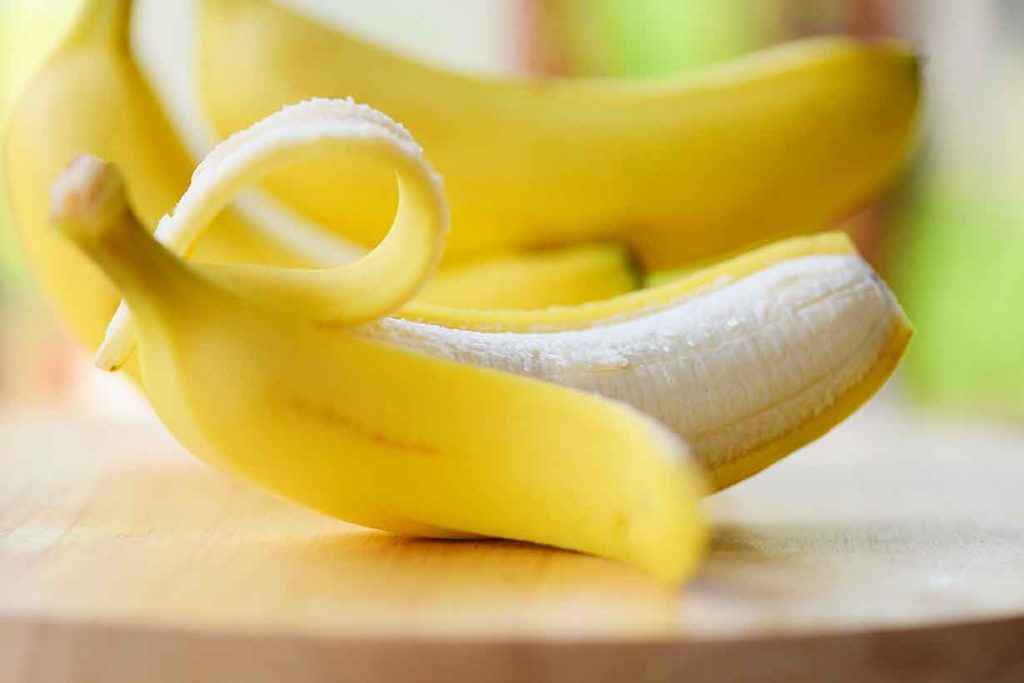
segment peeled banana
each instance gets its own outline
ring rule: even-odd
[[[825,432],[875,392],[894,368],[910,336],[910,326],[891,292],[855,252],[845,235],[827,234],[778,243],[659,286],[596,302],[528,311],[460,309],[415,301],[399,306],[398,298],[372,299],[376,282],[384,289],[396,278],[388,268],[355,278],[343,275],[353,264],[319,272],[247,265],[207,266],[202,272],[221,287],[291,314],[298,311],[324,325],[346,329],[353,335],[432,356],[526,375],[622,400],[661,420],[689,443],[717,489],[747,477]],[[398,273],[411,274],[405,292],[416,290],[431,275],[422,265],[439,259],[447,214],[439,204],[437,179],[420,151],[385,115],[349,101],[315,100],[286,108],[216,147],[202,164],[174,213],[167,217],[155,235],[175,252],[186,253],[202,236],[205,224],[231,199],[231,192],[273,169],[307,155],[310,147],[372,154],[376,162],[396,161],[400,184],[398,217],[381,245],[401,245],[388,256]],[[100,367],[115,369],[128,359],[133,343],[128,309],[122,305],[97,356]],[[421,239],[414,243],[398,239],[410,227],[401,217],[417,216]]]
[[[452,260],[509,249],[619,239],[634,248],[643,266],[653,270],[681,267],[691,261],[722,256],[785,235],[822,229],[851,213],[881,188],[901,161],[917,120],[921,88],[918,58],[901,42],[829,38],[802,41],[678,77],[640,81],[501,79],[458,74],[404,57],[294,13],[272,0],[202,0],[197,78],[206,115],[222,136],[243,129],[286,105],[314,97],[354,97],[399,119],[429,152],[432,162],[445,179],[453,224],[445,259]],[[393,207],[392,179],[388,169],[359,160],[320,159],[277,170],[266,178],[263,186],[294,209],[360,243],[373,244],[381,237]],[[352,194],[331,191],[338,187],[354,188]]]
[[[327,329],[300,311],[265,306],[222,287],[166,251],[132,218],[119,180],[108,165],[84,156],[57,183],[53,192],[54,218],[62,230],[109,275],[129,301],[139,329],[142,374],[152,404],[174,434],[194,453],[294,501],[356,523],[407,534],[447,537],[482,535],[524,540],[592,553],[632,563],[674,584],[689,576],[701,556],[707,533],[698,508],[704,484],[680,440],[650,417],[623,404],[547,383],[406,351],[342,329]]]
[[[645,292],[633,298],[631,312],[593,317],[585,328],[556,331],[482,331],[426,320],[386,318],[362,329],[359,333],[387,344],[452,360],[544,379],[626,402],[659,419],[687,441],[695,458],[704,466],[717,490],[750,476],[826,432],[876,392],[895,367],[910,337],[910,326],[889,290],[840,233],[776,244],[773,255],[759,251],[720,266],[723,277],[703,287],[691,288],[687,282],[665,288],[675,294],[670,302],[659,307],[655,301],[669,292]],[[752,261],[761,266],[743,275]]]

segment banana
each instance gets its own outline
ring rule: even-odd
[[[651,418],[620,403],[546,383],[398,349],[342,329],[327,329],[302,313],[264,306],[221,286],[163,249],[132,216],[119,180],[108,165],[84,156],[55,184],[53,199],[55,224],[109,275],[129,301],[138,323],[142,373],[152,404],[174,434],[194,453],[294,501],[345,520],[400,533],[443,537],[492,536],[547,544],[629,562],[674,585],[692,574],[708,537],[698,506],[703,484],[681,441]]]
[[[194,165],[135,63],[128,44],[131,0],[87,0],[68,38],[37,73],[11,113],[6,139],[6,174],[14,224],[37,279],[80,340],[92,349],[96,349],[120,297],[90,262],[51,233],[47,220],[47,192],[51,182],[79,152],[87,151],[117,163],[130,182],[132,206],[146,226],[154,230],[160,218],[170,211],[188,186]],[[561,253],[500,255],[492,266],[485,261],[468,264],[434,278],[428,301],[482,307],[542,307],[554,303],[569,304],[610,296],[636,288],[633,263],[613,247],[587,249],[572,247]],[[360,258],[367,249],[323,239],[322,230],[284,216],[269,226],[231,209],[220,213],[205,240],[196,246],[195,258],[201,261],[270,263],[295,266],[325,266],[336,260]],[[264,215],[269,211],[261,205],[256,213]],[[465,284],[474,289],[458,293]]]
[[[667,269],[730,253],[789,234],[818,230],[849,214],[879,191],[901,161],[917,120],[921,88],[918,58],[901,42],[831,38],[802,41],[678,77],[637,82],[509,79],[468,76],[408,59],[291,12],[269,0],[203,0],[199,37],[198,82],[205,113],[222,136],[241,130],[286,105],[312,97],[354,97],[398,118],[430,153],[432,162],[445,179],[454,222],[445,257],[451,261],[508,249],[620,239],[634,248],[646,269]],[[393,185],[386,169],[362,163],[319,160],[275,172],[263,184],[273,195],[311,219],[365,245],[377,242],[392,208]],[[331,188],[361,188],[343,196]]]
[[[35,76],[10,112],[6,135],[6,175],[11,210],[20,241],[37,278],[77,335],[93,349],[98,345],[119,297],[100,272],[87,260],[49,229],[47,196],[50,184],[75,156],[84,149],[116,162],[132,180],[132,206],[150,229],[172,207],[188,185],[193,165],[131,58],[128,46],[129,1],[125,0],[89,0],[68,37]],[[301,265],[260,232],[247,225],[229,210],[221,214],[195,255],[202,260],[223,261],[238,260]]]
[[[363,308],[355,296],[371,296],[375,280],[395,277],[384,271],[360,280],[361,291],[344,293],[338,274],[350,266],[311,272],[261,266],[205,266],[202,273],[223,288],[289,313],[298,311],[322,324],[371,341],[448,360],[530,376],[624,401],[654,416],[686,440],[718,489],[755,473],[828,430],[873,394],[892,372],[910,338],[910,325],[892,294],[840,233],[783,241],[655,287],[581,305],[517,311],[460,309],[413,301],[385,316],[352,315]],[[419,147],[412,147],[401,129],[370,108],[347,101],[316,100],[288,107],[222,143],[202,162],[192,184],[156,236],[182,254],[201,238],[206,222],[230,201],[233,189],[307,155],[309,148],[364,152],[369,148],[376,163],[401,159],[398,216],[413,215],[435,224],[421,232],[443,237],[446,213],[439,204],[437,181]],[[114,370],[128,358],[133,342],[128,309],[122,306],[98,355],[99,366]],[[423,239],[422,246],[436,251],[405,256],[418,264],[439,258],[441,239]],[[383,244],[388,244],[403,227],[397,219]],[[366,147],[370,122],[374,122],[372,147]],[[410,292],[423,281],[410,282]]]

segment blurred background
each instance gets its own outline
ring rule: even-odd
[[[915,159],[888,195],[844,226],[904,301],[918,332],[897,380],[898,400],[948,410],[1005,417],[1024,416],[1024,214],[1024,2],[1010,0],[535,0],[286,0],[290,4],[409,53],[465,70],[556,75],[640,77],[684,71],[797,37],[819,34],[894,35],[913,40],[926,57],[927,115]],[[138,396],[116,378],[95,371],[39,298],[19,255],[4,200],[0,194],[0,407],[53,408],[145,415]],[[34,69],[63,34],[78,6],[78,0],[0,0],[0,118]],[[188,70],[168,68],[189,58],[147,38],[170,31],[188,34],[193,16],[190,2],[139,1],[132,43],[142,66],[174,117],[188,100]]]

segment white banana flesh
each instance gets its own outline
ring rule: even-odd
[[[532,376],[624,401],[659,419],[687,440],[695,456],[713,472],[726,466],[729,461],[776,440],[828,408],[870,371],[904,316],[888,288],[860,257],[850,254],[806,256],[778,263],[736,281],[722,282],[658,310],[624,320],[607,320],[586,329],[549,332],[482,332],[394,318],[383,319],[363,328],[363,334],[390,344],[452,360]]]

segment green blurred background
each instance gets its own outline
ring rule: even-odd
[[[349,0],[286,0],[290,3],[409,52],[460,68],[559,75],[647,76],[674,72],[725,59],[794,37],[831,33],[904,36],[914,41],[925,55],[928,112],[916,158],[889,195],[844,225],[903,300],[918,332],[899,378],[903,393],[920,404],[1018,418],[1024,414],[1024,180],[1024,5],[1012,0],[480,0]],[[72,345],[38,298],[20,260],[4,202],[0,201],[0,403],[27,405],[77,404],[117,411],[131,410],[135,397],[89,371],[86,357]],[[78,0],[0,0],[0,112],[5,112],[21,86],[59,38],[78,6]],[[155,87],[171,103],[189,83],[163,67],[180,56],[161,55],[148,38],[161,31],[188,31],[191,1],[139,0],[133,45]]]

